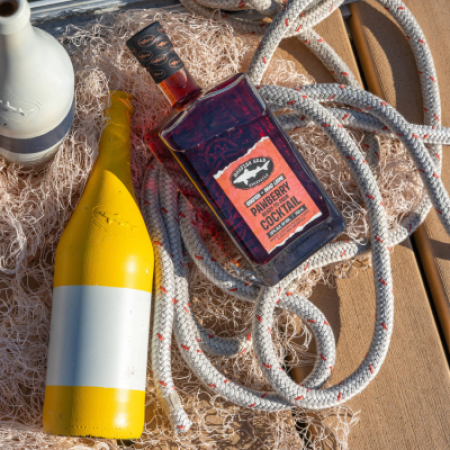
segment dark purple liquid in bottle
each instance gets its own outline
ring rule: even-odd
[[[213,212],[264,284],[273,285],[284,277],[317,250],[343,231],[345,222],[308,166],[246,76],[239,74],[198,96],[183,107],[165,123],[146,137],[147,143],[181,190],[203,217]]]

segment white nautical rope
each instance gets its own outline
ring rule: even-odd
[[[266,411],[275,411],[298,406],[314,410],[331,407],[347,400],[362,390],[376,376],[387,354],[394,321],[394,303],[389,248],[401,242],[420,225],[433,205],[446,230],[450,233],[450,201],[440,177],[442,150],[441,144],[450,144],[450,130],[440,126],[440,105],[439,90],[433,61],[423,33],[412,15],[403,3],[397,0],[378,0],[391,14],[403,30],[412,47],[421,77],[426,126],[410,124],[388,104],[370,93],[360,90],[356,78],[331,48],[311,28],[341,5],[342,0],[290,0],[282,3],[270,0],[181,0],[187,9],[204,16],[225,18],[242,33],[263,35],[259,49],[254,54],[248,73],[254,83],[259,84],[274,52],[282,39],[289,36],[298,36],[333,74],[337,84],[305,86],[296,90],[267,85],[258,87],[261,95],[274,111],[289,108],[294,112],[277,117],[286,131],[313,123],[322,127],[348,164],[361,191],[368,213],[370,236],[367,244],[340,241],[326,245],[273,288],[259,287],[229,273],[213,259],[203,242],[195,225],[195,212],[184,198],[179,198],[175,185],[155,161],[146,172],[142,195],[142,210],[155,250],[156,261],[154,322],[152,336],[152,365],[156,389],[176,431],[187,431],[191,425],[174,386],[171,373],[171,343],[173,330],[181,353],[192,370],[208,388],[239,405]],[[335,344],[332,330],[322,313],[308,300],[286,291],[290,282],[307,271],[332,263],[352,258],[370,250],[372,252],[376,293],[376,322],[371,346],[367,355],[355,372],[337,385],[321,389],[333,370],[335,358]],[[375,134],[394,133],[405,144],[420,172],[428,195],[422,203],[394,229],[388,230],[386,215],[376,180],[378,143]],[[213,284],[240,299],[256,303],[252,330],[232,338],[221,338],[202,327],[190,309],[188,286],[188,261],[182,249]],[[317,357],[314,369],[301,386],[293,382],[280,365],[273,348],[271,330],[275,307],[287,309],[302,318],[312,331],[317,343]],[[219,372],[203,352],[229,357],[247,351],[252,346],[263,373],[273,388],[274,392],[258,392],[239,385]],[[366,161],[344,127],[356,128],[369,132],[364,141],[369,148]],[[273,18],[271,23],[248,20],[247,10],[256,10],[261,16]],[[321,103],[331,101],[353,108],[325,108]]]

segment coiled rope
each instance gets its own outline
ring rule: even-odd
[[[386,356],[394,322],[394,301],[389,249],[409,236],[423,221],[431,208],[435,209],[446,230],[450,232],[450,200],[440,178],[442,153],[441,144],[450,144],[450,130],[439,125],[441,112],[438,83],[433,61],[423,33],[407,7],[399,0],[378,0],[391,14],[403,30],[410,43],[420,72],[426,126],[410,124],[393,108],[377,97],[359,88],[356,78],[335,52],[312,28],[342,4],[343,0],[289,0],[282,4],[272,0],[181,0],[185,7],[194,13],[212,18],[222,16],[243,34],[263,35],[259,49],[254,54],[248,73],[255,85],[259,84],[274,52],[283,38],[297,35],[333,74],[337,83],[301,87],[297,90],[268,85],[258,87],[261,95],[274,111],[290,108],[294,112],[277,116],[286,131],[313,123],[322,127],[349,166],[362,194],[368,213],[370,236],[367,244],[339,241],[325,246],[274,288],[260,287],[230,274],[212,258],[193,223],[196,214],[187,201],[179,195],[174,183],[155,161],[146,172],[142,195],[142,211],[156,251],[154,324],[152,335],[152,367],[157,391],[175,430],[188,431],[191,423],[175,390],[171,372],[171,337],[174,332],[181,354],[198,378],[210,389],[238,405],[265,411],[276,411],[298,406],[314,410],[332,407],[348,400],[365,388],[378,372]],[[335,343],[332,330],[322,313],[306,299],[285,291],[290,283],[300,275],[315,268],[354,257],[372,251],[376,296],[376,324],[369,352],[355,372],[337,385],[321,389],[332,372],[335,360]],[[378,141],[372,136],[380,133],[394,133],[403,142],[421,174],[428,195],[423,202],[396,227],[388,230],[386,214],[376,181]],[[252,332],[231,338],[221,338],[202,327],[190,309],[188,286],[188,266],[183,247],[201,271],[214,284],[239,299],[255,303]],[[317,346],[317,357],[313,371],[300,386],[294,383],[280,365],[274,351],[271,330],[275,307],[286,309],[302,318],[314,334]],[[273,388],[273,392],[258,392],[235,383],[217,370],[204,353],[231,357],[252,347],[264,375]],[[365,140],[369,148],[365,159],[344,127],[356,128],[369,132]],[[320,103],[334,101],[353,108],[325,108]],[[252,19],[270,17],[271,23]]]

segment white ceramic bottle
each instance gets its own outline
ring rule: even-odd
[[[72,64],[66,51],[51,35],[37,28],[32,27],[30,21],[30,9],[27,0],[0,0],[0,155],[10,162],[14,162],[29,166],[38,166],[50,160],[55,154],[72,125],[74,114],[74,76]]]

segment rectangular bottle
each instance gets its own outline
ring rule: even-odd
[[[238,74],[207,91],[202,91],[184,67],[159,23],[155,22],[130,39],[127,44],[141,63],[150,73],[172,104],[173,111],[163,123],[146,136],[146,142],[181,191],[196,209],[201,217],[206,218],[212,213],[219,221],[263,284],[272,286],[287,275],[307,258],[343,231],[345,225],[342,217],[307,164],[245,74]],[[158,43],[163,43],[166,49],[158,51]],[[144,58],[151,53],[151,58]]]

